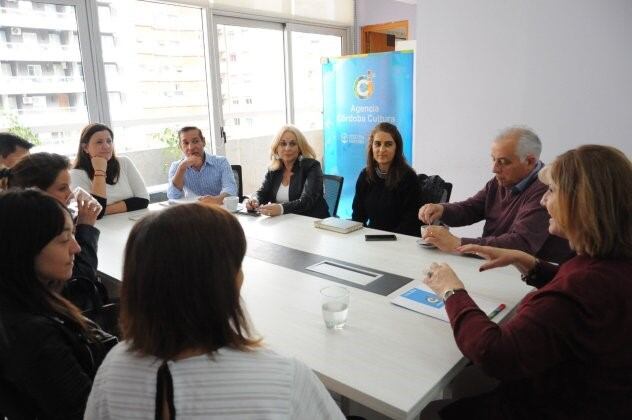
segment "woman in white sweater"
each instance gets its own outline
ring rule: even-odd
[[[124,341],[111,351],[97,373],[85,414],[85,419],[175,419],[220,419],[345,419],[340,410],[313,372],[299,361],[280,356],[262,346],[259,338],[254,338],[239,297],[243,276],[241,268],[246,249],[245,235],[238,220],[221,207],[196,204],[185,204],[150,214],[137,223],[132,230],[126,246],[122,281],[120,326]]]
[[[73,189],[78,186],[91,193],[102,203],[104,198],[107,203],[103,210],[105,214],[114,214],[146,208],[149,203],[149,196],[147,190],[140,174],[130,159],[126,157],[115,157],[112,130],[105,125],[96,123],[87,125],[82,131],[74,167],[71,171],[71,185]]]

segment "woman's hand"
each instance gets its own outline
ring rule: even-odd
[[[283,214],[283,208],[281,204],[277,204],[269,203],[265,205],[259,206],[259,210],[262,215],[273,216],[277,216]]]
[[[254,211],[259,208],[259,202],[255,199],[246,199],[244,202],[247,210],[250,211]]]
[[[457,248],[458,252],[480,256],[488,260],[479,267],[479,271],[483,271],[494,268],[514,265],[523,275],[533,269],[536,263],[536,258],[522,251],[516,250],[469,244]]]
[[[433,262],[430,266],[423,281],[434,291],[437,296],[443,297],[446,291],[452,289],[464,289],[464,285],[447,263],[440,264]]]
[[[91,163],[94,171],[101,171],[106,172],[107,168],[107,159],[104,158],[99,156],[95,156],[91,157]]]
[[[78,213],[76,223],[77,225],[82,224],[93,226],[96,222],[98,216],[101,211],[101,206],[94,200],[85,199],[77,198],[77,207]]]

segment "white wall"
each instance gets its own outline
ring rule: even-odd
[[[415,39],[416,27],[416,6],[402,1],[394,0],[356,0],[357,20],[356,24],[357,30],[357,44],[359,53],[361,43],[360,39],[362,26],[385,23],[403,20],[408,20],[409,39]]]
[[[561,152],[585,143],[610,144],[632,156],[632,0],[419,0],[417,6],[417,55],[414,166],[418,172],[437,174],[454,183],[452,201],[463,199],[478,191],[491,176],[489,143],[501,128],[514,124],[530,125],[543,140],[543,160],[550,161]]]

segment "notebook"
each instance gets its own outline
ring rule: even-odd
[[[314,221],[314,227],[334,231],[340,233],[348,233],[362,228],[363,227],[362,223],[349,220],[333,217],[329,217],[324,219]]]

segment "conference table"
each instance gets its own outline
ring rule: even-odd
[[[305,270],[296,270],[260,257],[267,247],[281,253],[320,256],[323,260],[342,261],[349,265],[421,280],[425,268],[432,262],[447,262],[462,280],[469,291],[489,300],[506,304],[508,308],[493,319],[501,323],[531,289],[521,281],[515,268],[503,268],[479,273],[481,260],[420,247],[413,236],[397,235],[397,241],[381,242],[366,242],[364,235],[385,233],[365,228],[345,234],[315,228],[313,218],[291,214],[274,217],[258,217],[236,214],[245,232],[250,248],[256,246],[258,252],[254,257],[248,251],[243,264],[244,278],[242,296],[256,332],[262,337],[266,346],[283,355],[294,357],[308,365],[319,377],[329,390],[394,419],[414,419],[428,403],[441,396],[445,387],[468,362],[457,348],[449,323],[392,304],[388,296],[345,284],[351,292],[347,324],[343,330],[326,329],[322,318],[320,289],[338,283]],[[99,271],[114,279],[121,279],[124,248],[128,234],[135,221],[147,213],[165,210],[166,204],[157,203],[144,210],[105,217],[96,224],[101,232],[99,243]],[[209,238],[208,246],[222,246],[222,238]]]

